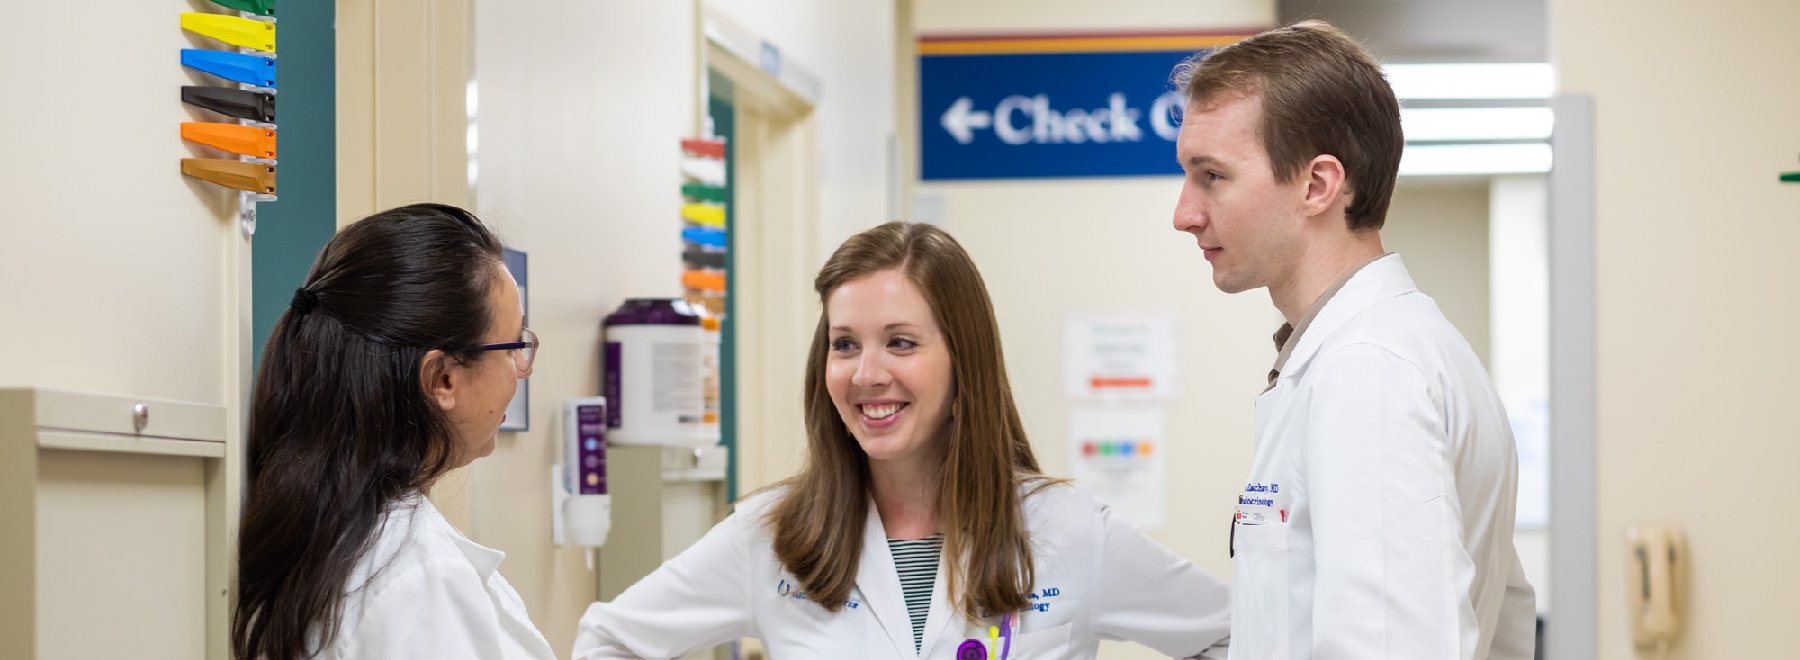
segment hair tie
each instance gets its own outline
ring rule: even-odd
[[[298,313],[303,315],[309,313],[318,306],[318,298],[316,293],[309,289],[302,287],[297,289],[290,303],[291,308]]]

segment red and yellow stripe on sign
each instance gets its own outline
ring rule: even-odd
[[[1108,52],[1191,51],[1222,47],[1251,36],[1262,30],[1232,30],[1220,32],[1140,33],[1058,33],[1003,35],[942,35],[921,37],[917,42],[918,55],[1018,54]]]

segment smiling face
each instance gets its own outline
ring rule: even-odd
[[[898,269],[888,269],[846,281],[831,293],[826,300],[828,339],[825,379],[829,395],[844,424],[871,461],[904,461],[923,458],[941,450],[949,429],[954,383],[951,356],[947,340],[930,306],[918,287]]]
[[[1288,182],[1277,181],[1260,131],[1264,104],[1259,95],[1235,93],[1204,103],[1191,103],[1185,112],[1177,144],[1177,154],[1186,175],[1174,216],[1174,229],[1192,234],[1213,268],[1213,281],[1220,290],[1230,294],[1279,284],[1291,276],[1305,222],[1306,177],[1294,177]]]

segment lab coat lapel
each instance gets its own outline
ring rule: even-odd
[[[900,658],[908,658],[917,655],[913,649],[911,625],[894,561],[887,543],[884,526],[874,503],[870,501],[860,561],[858,565],[857,587]]]
[[[1356,274],[1331,298],[1306,329],[1282,370],[1282,379],[1300,375],[1321,346],[1340,328],[1364,311],[1382,301],[1405,294],[1417,292],[1417,288],[1398,254],[1389,254],[1369,264]]]

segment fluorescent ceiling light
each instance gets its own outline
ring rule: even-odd
[[[1516,107],[1512,108],[1437,108],[1401,109],[1401,118],[1405,139],[1409,142],[1476,141],[1487,140],[1546,140],[1551,136],[1554,120],[1553,111],[1546,107]]]
[[[1483,175],[1549,172],[1552,162],[1552,150],[1550,145],[1542,143],[1500,144],[1410,145],[1405,146],[1399,168],[1400,176]]]
[[[1389,64],[1384,69],[1397,97],[1402,99],[1547,99],[1554,92],[1554,75],[1552,67],[1546,63],[1529,64]]]

